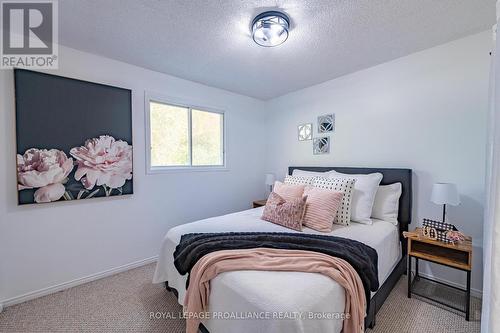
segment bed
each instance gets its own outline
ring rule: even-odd
[[[218,317],[203,321],[200,331],[217,333],[226,332],[340,332],[342,328],[342,320],[310,320],[316,315],[342,313],[344,308],[344,289],[334,281],[321,274],[294,272],[245,271],[233,271],[220,274],[211,281],[210,304],[210,313],[217,313]],[[399,204],[398,225],[375,219],[373,225],[354,223],[347,227],[336,225],[330,235],[358,240],[374,248],[379,255],[378,270],[380,286],[377,292],[371,294],[365,325],[372,328],[375,324],[375,315],[400,277],[406,271],[406,244],[402,240],[402,232],[407,230],[411,219],[412,194],[411,179],[412,173],[409,169],[318,167],[289,167],[289,175],[296,169],[320,172],[334,170],[343,173],[353,174],[382,173],[383,177],[381,185],[402,182],[402,193]],[[182,235],[187,233],[255,231],[272,232],[296,232],[261,220],[262,207],[226,215],[202,220],[174,227],[168,232],[163,241],[153,283],[165,283],[168,290],[175,293],[180,304],[183,303],[187,276],[180,276],[173,264],[173,253]],[[291,315],[300,313],[300,317],[288,318],[284,320],[273,317],[280,314]],[[303,232],[313,234],[324,234],[311,229],[305,228]]]

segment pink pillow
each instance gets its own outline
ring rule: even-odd
[[[302,220],[306,204],[307,197],[302,197],[296,198],[290,201],[285,201],[281,196],[274,192],[272,192],[269,196],[262,215],[262,219],[294,230],[301,231],[302,229]]]
[[[303,221],[304,226],[323,232],[331,232],[334,219],[341,204],[342,203],[343,193],[330,190],[307,186],[304,192],[304,196],[307,196],[307,201]]]
[[[291,201],[297,198],[301,198],[303,194],[305,186],[306,185],[297,185],[285,184],[281,182],[277,181],[276,181],[274,185],[273,191],[281,197],[286,201]]]

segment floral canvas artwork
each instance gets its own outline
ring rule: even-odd
[[[17,183],[18,204],[45,203],[57,201],[87,199],[101,197],[116,196],[133,193],[133,161],[131,107],[131,94],[130,90],[25,70],[15,69],[16,102]]]

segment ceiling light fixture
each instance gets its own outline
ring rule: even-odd
[[[256,16],[252,22],[252,35],[253,39],[258,45],[266,47],[271,47],[279,45],[286,41],[288,37],[289,23],[289,17],[283,13],[276,11],[267,11]]]

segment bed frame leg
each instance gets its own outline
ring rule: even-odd
[[[371,329],[374,329],[376,322],[376,314],[374,314],[371,322],[368,327]]]
[[[169,286],[168,281],[166,281],[165,284],[165,288],[168,292],[172,292],[175,296],[177,299],[178,297],[178,291],[176,289]]]

